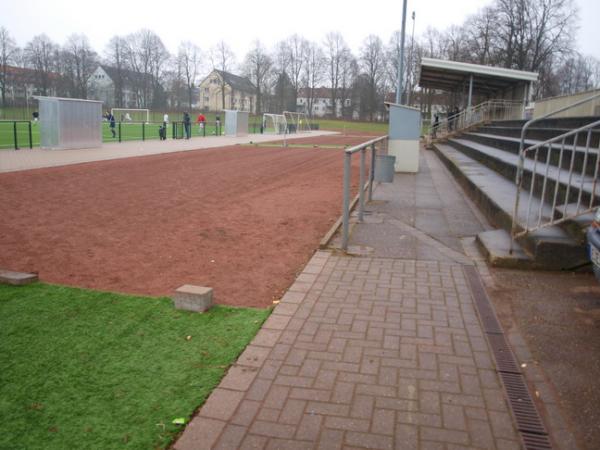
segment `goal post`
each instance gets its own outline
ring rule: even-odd
[[[288,131],[291,133],[299,133],[308,132],[312,130],[310,124],[307,113],[302,112],[298,112],[284,111],[284,115],[286,119],[288,126]]]
[[[262,127],[262,132],[265,134],[285,134],[287,129],[287,122],[286,117],[282,114],[274,114],[267,113],[263,114]]]
[[[121,122],[141,122],[150,123],[150,109],[139,109],[117,108],[112,108],[111,113],[115,118],[116,121]]]

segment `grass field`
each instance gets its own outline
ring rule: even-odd
[[[171,422],[176,418],[189,418],[197,407],[201,405],[268,316],[269,310],[224,307],[218,306],[203,315],[175,310],[168,298],[137,297],[37,283],[22,287],[0,285],[0,415],[0,449],[128,448],[137,449],[166,448],[180,428]]]
[[[318,119],[311,122],[319,125],[320,129],[347,132],[359,132],[375,134],[386,134],[388,130],[388,123],[351,121],[322,119]],[[121,141],[149,139],[159,139],[158,128],[163,123],[157,121],[149,124],[135,123],[121,123]],[[14,149],[14,135],[13,122],[0,122],[0,149]],[[215,114],[209,114],[207,118],[206,131],[200,129],[197,124],[192,123],[192,136],[212,136],[216,134],[216,128],[214,124]],[[17,141],[20,148],[29,148],[28,126],[26,122],[17,123]],[[108,123],[104,122],[102,128],[103,142],[118,142],[118,123],[115,129],[117,137],[113,138]],[[259,133],[262,118],[258,116],[252,116],[249,120],[249,133]],[[39,124],[32,122],[32,147],[39,147],[40,143],[39,130]],[[172,135],[172,129],[169,125],[166,138],[170,139]],[[181,120],[177,117],[171,117],[171,120]]]

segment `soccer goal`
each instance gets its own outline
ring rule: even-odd
[[[121,122],[143,122],[150,123],[150,109],[138,109],[116,108],[112,108],[110,113],[114,116],[116,121]]]
[[[267,134],[286,134],[287,124],[286,117],[281,114],[272,114],[267,113],[263,114],[262,129],[262,133]]]
[[[284,111],[284,116],[285,116],[288,128],[288,132],[292,133],[296,132],[297,133],[307,132],[311,131],[311,128],[307,114],[302,112],[296,112]]]

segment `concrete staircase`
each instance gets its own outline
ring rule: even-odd
[[[585,230],[592,219],[592,214],[586,214],[559,224],[539,229],[519,238],[513,247],[513,252],[509,252],[511,226],[517,188],[515,184],[521,131],[525,121],[510,120],[489,123],[434,143],[433,148],[467,193],[494,226],[498,229],[479,234],[477,238],[491,264],[504,267],[558,270],[573,270],[586,266],[588,259],[585,247]],[[582,201],[590,202],[593,186],[594,168],[597,162],[600,139],[600,129],[595,129],[590,136],[590,151],[586,165],[583,152],[587,142],[587,133],[578,135],[575,147],[571,136],[565,140],[562,165],[558,168],[558,144],[553,144],[546,188],[565,200],[554,206],[541,202],[542,185],[536,179],[531,200],[531,209],[541,214],[546,219],[563,217],[566,201],[568,211],[574,211],[581,183],[583,183]],[[600,119],[600,118],[574,118],[548,119],[536,123],[527,133],[526,147],[552,138]],[[539,160],[546,162],[547,149],[541,149],[537,167],[530,158],[525,161],[521,194],[521,206],[518,213],[519,222],[524,223],[533,172],[540,174]],[[581,173],[570,180],[567,173],[570,162]],[[596,196],[600,191],[597,186]]]

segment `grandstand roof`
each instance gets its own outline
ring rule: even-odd
[[[538,73],[503,68],[429,58],[422,58],[419,86],[429,88],[447,91],[460,91],[466,82],[468,84],[470,76],[473,75],[473,88],[475,92],[490,93],[501,91],[519,84],[534,82],[538,80]]]

